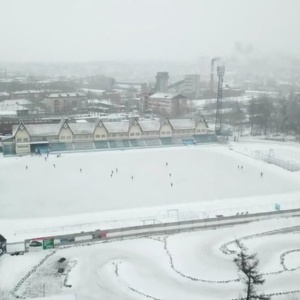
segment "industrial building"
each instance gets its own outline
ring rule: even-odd
[[[84,102],[87,98],[85,94],[81,93],[52,93],[43,100],[43,102],[45,105],[46,111],[50,113],[70,113],[78,111],[82,106]]]
[[[177,117],[181,115],[183,115],[187,113],[187,98],[184,96],[180,94],[166,93],[155,93],[147,98],[147,107],[154,112],[163,115],[165,115],[173,117]]]
[[[192,98],[196,98],[200,96],[200,75],[196,74],[188,74],[190,75],[185,75],[184,80],[182,93],[187,97]]]
[[[167,93],[168,91],[168,81],[169,77],[168,72],[158,72],[156,76],[156,84],[155,88],[156,92]]]

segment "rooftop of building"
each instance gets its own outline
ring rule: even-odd
[[[1,102],[0,103],[1,106],[19,105],[31,105],[32,103],[32,102],[26,99],[16,99],[12,100],[5,100]]]
[[[74,92],[75,93],[71,92],[73,93],[53,93],[47,96],[49,97],[46,98],[61,98],[76,97],[85,97],[86,95],[82,93]]]
[[[178,98],[187,98],[179,93],[164,93],[158,92],[156,93],[155,93],[148,97],[151,99],[163,99],[170,100]]]
[[[25,125],[22,123],[13,126],[13,137],[20,126],[23,126],[23,129],[26,129],[31,136],[57,136],[62,128],[69,128],[73,134],[77,135],[84,134],[93,134],[98,126],[100,127],[104,127],[108,133],[128,133],[129,129],[132,125],[139,126],[143,132],[155,131],[159,131],[162,124],[170,124],[173,130],[189,130],[195,129],[197,122],[204,122],[207,128],[207,125],[203,117],[198,118],[178,119],[165,119],[161,120],[157,119],[145,120],[139,120],[138,118],[134,118],[130,120],[115,121],[111,122],[102,120],[98,118],[93,122],[69,122],[63,118],[60,123],[52,124],[27,124]]]

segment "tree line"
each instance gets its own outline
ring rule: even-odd
[[[287,98],[275,99],[267,97],[253,98],[250,100],[248,104],[236,102],[231,104],[231,110],[223,113],[222,117],[224,124],[228,124],[235,127],[247,122],[250,126],[250,134],[255,135],[273,133],[281,133],[295,135],[300,135],[300,95],[292,93]]]

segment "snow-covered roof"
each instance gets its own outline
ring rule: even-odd
[[[0,101],[0,105],[15,105],[13,104],[22,105],[31,105],[32,103],[32,102],[26,99],[17,99],[13,100],[5,100],[1,102]]]
[[[117,122],[103,122],[103,123],[105,127],[109,133],[115,133],[128,132],[129,128],[129,121],[127,120],[123,121]]]
[[[46,136],[57,135],[59,131],[61,125],[58,123],[56,124],[26,124],[25,127],[28,132],[30,135],[31,136]],[[20,125],[14,125],[12,129],[13,135],[14,135],[19,126]]]
[[[156,93],[152,95],[148,98],[153,99],[162,99],[171,100],[178,96],[181,96],[182,98],[186,98],[180,94],[176,93],[175,94],[173,93]]]
[[[112,106],[113,105],[110,100],[107,100],[103,99],[105,100],[92,99],[88,99],[87,102],[89,104],[101,104],[108,105]]]
[[[27,110],[29,109],[21,105],[19,105],[15,103],[10,104],[0,103],[0,111],[14,111],[23,110]]]
[[[70,128],[74,134],[92,134],[94,131],[94,123],[89,122],[91,123],[86,122],[88,123],[68,123],[68,124]]]
[[[47,98],[61,98],[76,97],[85,97],[85,94],[81,93],[54,93],[50,94]]]
[[[9,96],[9,93],[4,92],[0,92],[0,96]]]
[[[160,127],[160,121],[158,120],[142,120],[138,121],[138,122],[142,130],[142,131],[146,132],[144,131],[159,131]]]
[[[170,119],[169,121],[174,130],[187,129],[195,129],[195,121],[192,119]]]
[[[0,110],[0,116],[9,116],[9,115],[13,116],[17,115],[17,112],[14,110]]]
[[[22,90],[24,91],[20,91],[12,92],[12,94],[16,95],[21,94],[25,94],[36,93],[40,93],[43,91],[37,90]]]

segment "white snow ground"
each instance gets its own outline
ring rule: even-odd
[[[29,238],[60,233],[67,233],[85,230],[104,229],[161,222],[210,217],[217,214],[232,215],[242,211],[257,212],[274,210],[274,203],[280,203],[282,209],[300,207],[300,187],[298,174],[253,159],[222,146],[199,146],[174,148],[88,153],[64,154],[59,158],[52,154],[45,162],[45,157],[35,156],[4,158],[0,158],[0,225],[1,231],[10,242],[17,242]],[[243,170],[237,169],[238,165],[243,165]],[[261,179],[260,172],[265,173]],[[111,178],[111,171],[115,172]]]
[[[102,242],[97,244],[84,245],[57,250],[55,254],[49,257],[25,282],[17,292],[17,295],[24,295],[28,297],[42,297],[44,291],[46,296],[70,294],[75,295],[77,300],[120,299],[145,299],[147,294],[150,299],[179,300],[209,299],[216,300],[236,298],[243,293],[243,284],[232,280],[238,279],[238,274],[233,261],[234,255],[224,253],[220,250],[224,244],[239,238],[248,238],[241,241],[248,247],[250,252],[257,252],[260,260],[260,270],[264,275],[266,282],[260,291],[267,293],[289,292],[299,290],[300,266],[299,256],[293,256],[295,252],[286,255],[285,259],[286,271],[280,262],[281,254],[291,250],[299,250],[300,234],[300,217],[269,220],[213,230],[198,231],[161,236],[135,238],[119,241]],[[15,281],[7,280],[5,276],[0,276],[1,281],[8,288],[13,288],[13,283],[20,279],[25,271],[29,272],[28,257],[40,259],[41,252],[49,255],[50,251],[29,253],[18,257],[4,256],[4,262],[15,266],[16,276]],[[56,276],[58,265],[57,260],[61,257],[66,257],[69,266],[74,266],[68,274],[67,283],[71,288],[61,287],[65,277]],[[227,245],[227,249],[235,250],[234,243]],[[284,297],[275,297],[272,299],[288,299]],[[0,259],[0,269],[3,263]]]
[[[96,229],[100,229],[167,221],[213,217],[217,214],[232,215],[242,211],[256,212],[274,210],[274,204],[279,203],[282,209],[300,208],[300,172],[291,172],[241,154],[242,143],[235,143],[232,150],[225,146],[184,147],[167,149],[131,150],[110,152],[65,154],[60,158],[51,155],[47,161],[42,157],[0,158],[0,231],[11,243],[34,237]],[[76,295],[78,300],[109,299],[145,299],[145,295],[158,299],[227,299],[238,297],[243,288],[238,282],[214,283],[205,281],[230,280],[237,277],[231,257],[219,251],[221,245],[242,236],[292,226],[300,225],[299,217],[259,222],[222,229],[184,233],[163,237],[143,238],[97,244],[89,247],[74,247],[57,251],[29,277],[17,292],[28,297],[42,297],[44,283],[46,295]],[[294,228],[292,232],[247,239],[245,243],[249,249],[258,252],[261,263],[261,268],[264,273],[297,268],[293,271],[286,271],[266,276],[265,292],[272,293],[299,289],[299,232]],[[49,251],[33,253],[13,257],[6,255],[0,258],[0,293],[10,291],[28,271]],[[62,280],[57,275],[57,261],[63,255],[74,267],[69,274],[67,282],[72,288],[61,287]],[[289,148],[299,154],[299,145]],[[284,254],[284,265],[280,264],[280,257]],[[243,171],[236,167],[243,165]],[[115,173],[110,177],[112,169]]]

